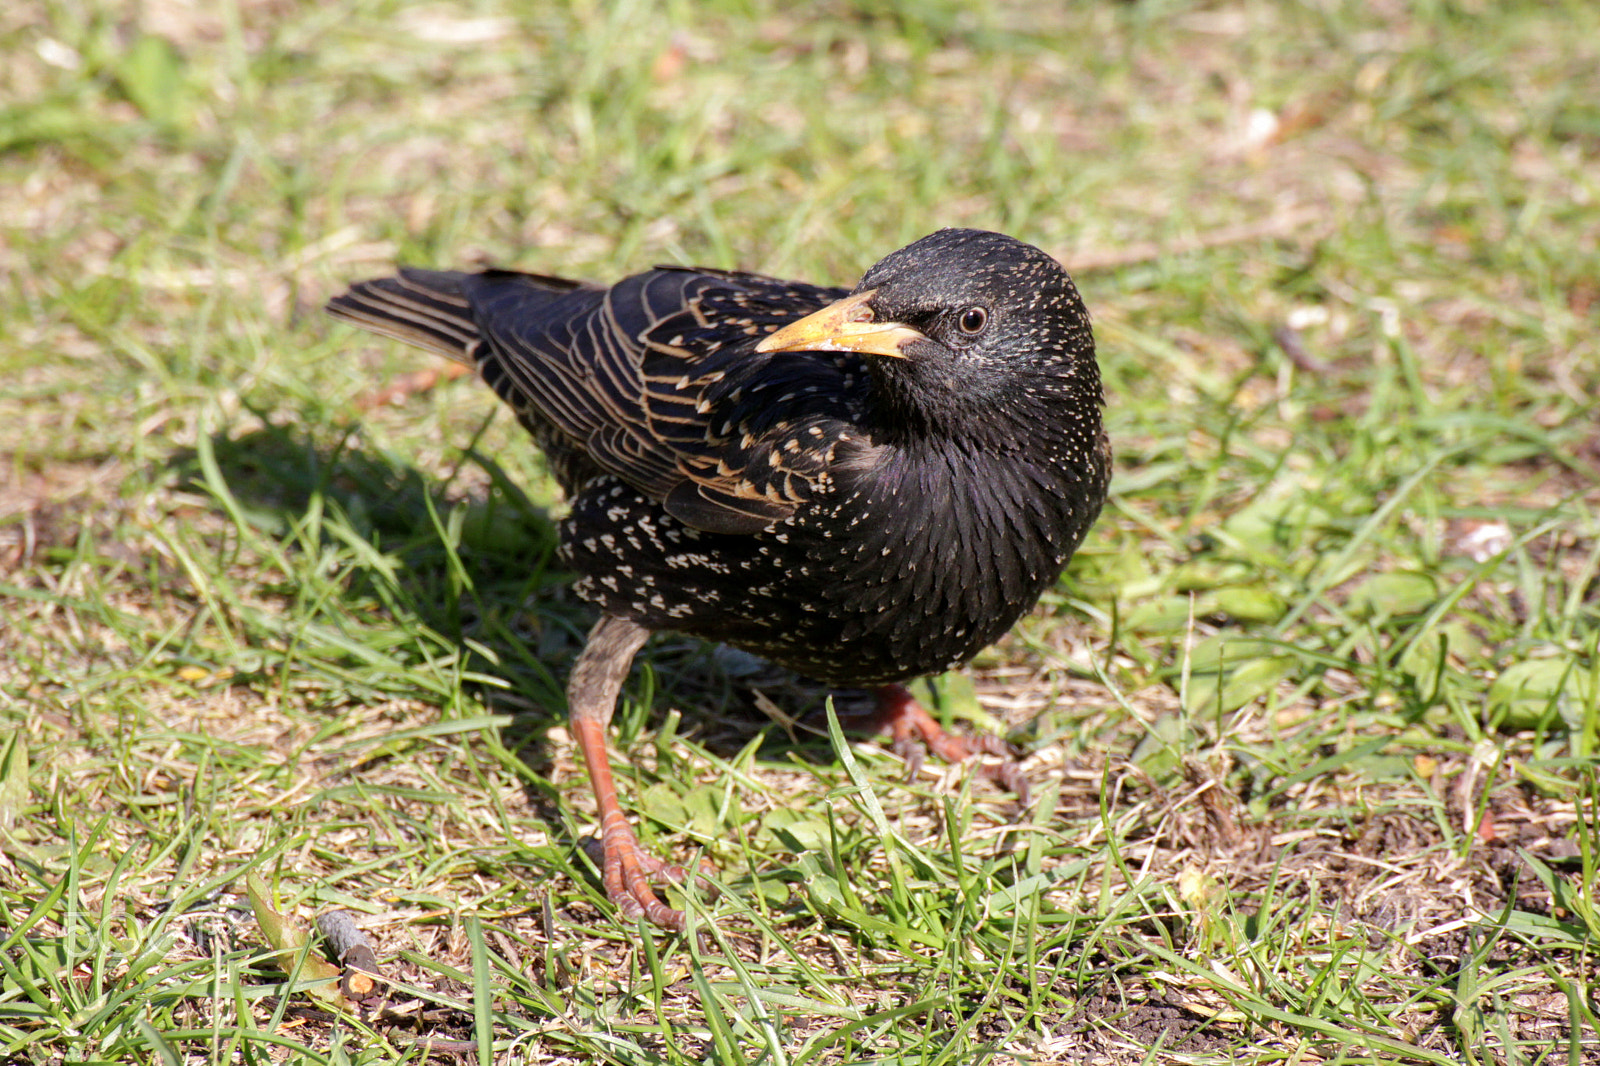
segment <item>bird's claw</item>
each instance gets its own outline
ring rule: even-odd
[[[1007,754],[1001,762],[981,762],[978,771],[983,775],[1016,795],[1020,806],[1025,807],[1030,803],[1030,788],[1020,762],[1015,756]]]
[[[919,775],[925,763],[927,749],[908,732],[894,737],[889,747],[891,752],[903,760],[905,765],[907,778],[914,778]]]
[[[878,721],[891,730],[893,739],[889,749],[906,762],[909,777],[920,773],[927,752],[949,764],[961,763],[977,756],[994,756],[1000,761],[980,760],[975,767],[978,773],[1017,795],[1019,802],[1025,807],[1029,801],[1029,787],[1016,752],[1003,738],[992,735],[965,737],[950,733],[941,727],[903,686],[889,685],[879,690]]]
[[[622,833],[611,825],[603,840],[589,839],[584,842],[585,851],[601,870],[603,883],[608,897],[624,918],[635,921],[641,917],[672,932],[682,932],[687,922],[684,913],[669,906],[658,897],[652,887],[652,881],[682,885],[690,879],[690,872],[682,865],[669,863],[643,849],[630,829],[624,824]],[[715,872],[710,863],[702,860],[699,864],[696,879],[698,887],[709,899],[715,899],[719,891],[710,879]]]

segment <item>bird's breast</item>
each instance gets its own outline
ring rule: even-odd
[[[804,547],[803,568],[827,628],[825,642],[835,663],[873,660],[883,672],[909,676],[944,670],[963,662],[1004,633],[1054,583],[1100,508],[1088,493],[1069,491],[1071,472],[1041,470],[1036,464],[1012,463],[959,454],[893,460],[797,517],[785,539]]]
[[[577,592],[612,613],[652,628],[669,629],[741,647],[819,681],[841,686],[876,684],[935,673],[960,665],[1004,633],[1055,580],[1099,511],[1105,483],[1065,465],[957,454],[920,457],[881,452],[851,468],[836,468],[829,487],[765,533],[716,533],[690,528],[655,501],[614,478],[599,477],[577,496],[562,529],[563,558],[578,574]]]

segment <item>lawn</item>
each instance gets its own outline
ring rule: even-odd
[[[19,0],[0,18],[0,1062],[1097,1063],[1600,1063],[1600,414],[1600,6],[1588,3],[1356,0],[965,5],[952,0],[528,2]],[[878,742],[831,729],[855,705],[739,653],[664,634],[639,657],[611,732],[622,797],[650,850],[714,865],[721,894],[677,893],[694,931],[672,936],[620,919],[585,852],[594,806],[565,718],[564,677],[592,617],[552,555],[560,494],[526,435],[477,381],[426,381],[435,359],[336,325],[318,309],[347,283],[394,267],[501,265],[604,281],[658,263],[698,263],[848,285],[885,253],[943,225],[1000,229],[1051,251],[1073,272],[1094,316],[1117,466],[1107,510],[1059,584],[1005,640],[921,693],[956,729],[1000,731],[1026,753],[1032,804],[933,761],[914,776]],[[384,979],[369,996],[330,990],[323,948],[292,930],[336,909],[355,915]]]

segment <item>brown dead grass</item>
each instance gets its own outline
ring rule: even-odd
[[[1165,686],[1124,696],[1136,714],[1080,756],[1047,747],[1028,761],[1036,789],[1051,781],[1057,798],[1048,832],[1092,860],[1080,890],[1052,894],[1064,910],[1094,910],[1096,899],[1163,883],[1160,920],[1206,940],[1206,925],[1248,917],[1216,909],[1222,900],[1274,899],[1276,909],[1304,913],[1306,943],[1364,938],[1384,971],[1422,983],[1475,948],[1471,930],[1506,908],[1560,917],[1522,855],[1560,868],[1571,859],[1575,804],[1507,780],[1497,753],[1414,755],[1412,778],[1374,783],[1362,769],[1316,777],[1283,794],[1262,814],[1228,784],[1234,756],[1325,718],[1324,705],[1281,705],[1270,723],[1251,708],[1231,719],[1208,753],[1185,759],[1182,788],[1162,787],[1128,759],[1140,727],[1179,711]],[[462,915],[482,915],[490,943],[510,964],[589,998],[634,995],[641,962],[637,943],[617,940],[600,913],[580,900],[556,906],[518,887],[534,871],[496,864],[473,872],[470,857],[477,850],[504,852],[501,808],[514,820],[516,839],[529,848],[563,843],[537,799],[515,787],[487,793],[461,777],[453,747],[423,747],[398,760],[382,754],[385,736],[436,722],[439,710],[417,700],[346,706],[333,740],[319,740],[315,718],[284,718],[275,698],[212,677],[192,696],[151,703],[150,714],[167,729],[207,735],[216,744],[249,750],[259,770],[228,782],[227,835],[212,841],[189,876],[210,876],[273,844],[286,818],[321,827],[283,858],[283,873],[373,908],[360,922],[376,945],[389,981],[467,1002],[472,991],[412,959],[471,971]],[[1048,1039],[1014,1045],[997,1029],[998,1063],[1142,1063],[1157,1042],[1173,1055],[1217,1053],[1242,1044],[1322,1056],[1314,1042],[1242,1024],[1211,988],[1178,972],[1122,974],[1109,956],[1103,989],[1059,1016]],[[206,772],[172,744],[129,741],[135,760],[118,768],[83,753],[101,744],[99,729],[38,682],[38,742],[51,753],[50,788],[79,796],[90,811],[116,812],[133,797],[182,797]],[[1087,733],[1118,700],[1104,687],[1052,669],[1012,640],[976,679],[983,708],[1009,726],[1026,725],[1043,709],[1071,701]],[[902,970],[891,957],[862,954],[843,931],[802,918],[810,927],[785,929],[820,971],[839,974],[838,995],[865,1013],[905,1003]],[[436,896],[441,906],[385,906],[383,880],[351,870],[382,871],[404,841],[373,832],[369,806],[333,798],[351,787],[380,791],[397,824],[432,835],[434,851],[463,857],[406,893]],[[361,1016],[400,1045],[416,1039],[440,1052],[473,1039],[472,1016],[396,990],[363,1006]],[[941,796],[961,780],[950,768],[928,766],[929,791],[885,791],[884,802],[901,833],[935,851],[946,832]],[[1517,1040],[1565,1042],[1568,1020],[1563,998],[1526,981],[1504,990],[1505,1012]],[[251,922],[234,907],[191,915],[170,959],[208,960],[219,931],[233,943],[252,939]],[[812,772],[762,763],[753,770],[752,811],[816,802]],[[577,812],[591,808],[574,746],[564,729],[548,730],[539,770]],[[1009,797],[979,789],[968,839],[973,850],[1014,847],[1016,807]],[[696,739],[714,749],[737,747],[757,713],[685,705]],[[152,916],[168,896],[176,856],[121,885],[119,906],[131,915]],[[1394,1017],[1396,1034],[1449,1053],[1449,1020],[1430,1006]],[[719,934],[747,963],[763,964],[772,948],[756,927],[733,917],[718,922]],[[662,1012],[684,1026],[698,1018],[698,991],[681,968],[662,994]],[[85,617],[33,618],[72,632],[68,643],[117,655],[117,639]],[[296,1037],[322,1047],[335,1015],[297,1003],[288,1010]],[[147,855],[155,845],[130,822],[113,820],[111,851]],[[185,1023],[201,1030],[227,1019],[231,1005],[190,1001]],[[79,484],[95,473],[64,468],[32,485],[42,501],[50,484]],[[1538,963],[1508,940],[1491,957],[1502,968]],[[687,773],[714,782],[718,768],[687,756]],[[138,612],[143,596],[130,582],[116,608]],[[794,1040],[832,1023],[791,1018]],[[444,789],[455,798],[447,805],[405,795]],[[867,890],[885,871],[860,868],[851,877]],[[712,981],[736,981],[735,970],[707,963]],[[556,1016],[550,1031],[584,1028],[576,1018]],[[95,521],[82,515],[72,529],[91,537]],[[543,1050],[540,1062],[584,1061]]]
[[[385,738],[439,722],[438,704],[399,698],[303,707],[301,681],[200,673],[138,694],[149,718],[131,728],[99,716],[117,673],[148,651],[90,612],[24,594],[74,595],[92,584],[104,609],[170,629],[150,584],[184,580],[160,537],[127,533],[177,523],[220,540],[229,532],[214,503],[168,483],[128,501],[129,439],[192,447],[199,433],[192,411],[153,384],[109,405],[94,394],[106,364],[127,358],[118,341],[57,312],[61,267],[137,295],[141,313],[126,328],[151,351],[183,350],[197,294],[214,296],[255,322],[292,323],[315,308],[326,279],[390,266],[389,223],[426,233],[460,213],[459,176],[530,155],[525,123],[482,119],[525,104],[526,80],[442,57],[416,90],[309,147],[360,176],[342,199],[310,197],[298,224],[325,237],[286,248],[252,244],[155,256],[130,273],[116,259],[129,241],[163,235],[152,216],[106,225],[105,205],[127,203],[114,176],[45,145],[33,173],[0,198],[0,271],[36,315],[11,345],[24,359],[0,405],[0,576],[13,587],[0,628],[0,685],[25,708],[42,796],[73,796],[86,820],[108,813],[106,852],[142,857],[118,904],[133,916],[157,914],[177,877],[206,878],[280,841],[286,821],[308,828],[281,863],[286,879],[371,908],[363,921],[391,979],[467,1002],[472,993],[417,959],[471,971],[463,917],[478,914],[502,957],[582,1000],[632,996],[641,1025],[654,1017],[636,982],[642,953],[530,851],[576,847],[540,792],[463,767],[463,749],[487,766],[486,739],[412,744],[397,758]],[[997,856],[1033,831],[1071,847],[1049,869],[1087,857],[1087,870],[1051,900],[1089,915],[1109,896],[1155,899],[1133,931],[1199,950],[1226,938],[1239,900],[1298,915],[1310,959],[1364,939],[1371,954],[1331,967],[1355,984],[1377,969],[1414,982],[1436,981],[1479,947],[1476,929],[1506,908],[1562,918],[1525,855],[1572,879],[1577,804],[1518,774],[1529,737],[1471,750],[1460,733],[1421,738],[1407,722],[1368,716],[1346,734],[1321,734],[1345,707],[1369,696],[1364,679],[1331,669],[1310,696],[1290,686],[1217,722],[1190,722],[1174,689],[1094,627],[1053,618],[1006,642],[973,672],[981,707],[1011,730],[1068,707],[1062,738],[1030,755],[1029,776],[1057,805],[1045,828],[1021,826],[1011,798],[975,786],[970,847]],[[1062,202],[1051,214],[1065,262],[1088,273],[1165,261],[1246,242],[1312,256],[1332,229],[1387,228],[1402,259],[1443,251],[1466,270],[1512,234],[1502,217],[1468,230],[1420,193],[1436,175],[1410,145],[1386,143],[1373,107],[1415,77],[1380,47],[1350,82],[1312,68],[1290,94],[1252,83],[1238,60],[1256,25],[1235,8],[1204,9],[1177,18],[1169,52],[1131,55],[1124,75],[1100,85],[1056,55],[1014,64],[1000,96],[1018,146],[1041,129],[1086,156],[1119,151],[1128,115],[1171,114],[1141,129],[1143,172],[1095,202]],[[1374,293],[1359,264],[1329,281],[1328,312],[1301,331],[1314,356],[1331,366],[1325,421],[1359,416],[1389,328],[1413,349],[1427,393],[1444,401],[1517,374],[1583,405],[1600,390],[1593,280],[1575,272],[1537,280],[1508,271],[1477,292],[1425,273]],[[1204,981],[1109,954],[1087,961],[1103,982],[1035,1043],[993,1026],[997,1063],[1127,1063],[1255,1045],[1315,1062],[1339,1054],[1292,1027],[1249,1026]],[[611,266],[613,210],[556,179],[582,155],[557,143],[510,210],[480,214],[482,247],[453,245],[462,264],[517,246],[583,274]],[[651,653],[676,678],[651,720],[680,708],[694,742],[727,756],[765,723],[752,691],[796,713],[819,694],[778,676],[737,677],[679,641]],[[777,921],[843,1000],[869,1013],[915,1000],[914,967],[799,908]],[[1600,433],[1564,457],[1540,456],[1452,482],[1457,504],[1600,507]],[[1251,338],[1212,319],[1176,322],[1165,293],[1131,288],[1101,314],[1110,331],[1150,323],[1209,376],[1246,375],[1264,359]],[[1552,1045],[1568,1040],[1569,1008],[1536,971],[1590,963],[1539,956],[1507,936],[1492,949],[1513,1038]],[[1307,735],[1328,749],[1389,736],[1410,773],[1338,768],[1262,802],[1241,767]],[[957,45],[930,58],[946,81],[915,101],[884,100],[884,124],[911,143],[944,132],[929,116],[970,97],[975,58]],[[1521,140],[1506,145],[1528,201],[1572,202],[1594,157]],[[943,799],[961,774],[930,764],[914,785],[880,790],[898,830],[933,851],[946,832]],[[473,1040],[471,1015],[398,991],[365,1015],[392,1039]],[[771,759],[755,763],[735,798],[756,813],[829,802],[813,768]],[[140,810],[224,801],[223,831],[189,862],[143,831]],[[195,0],[145,3],[141,25],[187,49],[215,48],[228,32],[215,6]],[[727,59],[720,42],[691,34],[663,45],[652,105],[668,113],[686,97],[682,76]],[[579,822],[591,809],[570,737],[555,725],[526,756]],[[849,114],[858,81],[875,65],[910,61],[895,45],[850,39],[837,44],[838,81],[824,86],[825,105]],[[215,932],[249,943],[257,936],[232,891],[213,913],[194,915],[172,961],[211,959]],[[174,161],[165,144],[130,142],[117,172],[159,171],[186,194],[211,174],[204,158]],[[426,7],[402,20],[402,31],[423,38],[498,41],[510,27]],[[1586,573],[1593,539],[1562,530],[1535,544],[1531,559],[1570,584]],[[1454,1055],[1453,1020],[1431,1000],[1391,1019],[1402,1038]],[[1520,627],[1552,605],[1486,582],[1461,606]],[[1189,728],[1173,780],[1157,780],[1135,754],[1165,721]],[[1280,323],[1307,306],[1262,275],[1240,313],[1253,322]],[[196,793],[211,771],[170,733],[204,736],[222,752],[244,753],[224,788]],[[1247,412],[1289,405],[1300,383],[1287,371],[1250,380],[1237,402]],[[663,1015],[690,1027],[702,1016],[698,990],[678,962],[661,994]],[[18,100],[48,84],[46,62],[26,48],[8,53],[3,85]],[[284,0],[237,4],[248,49],[298,9]],[[807,54],[795,15],[774,15],[759,30],[779,65]],[[1549,333],[1509,362],[1482,341],[1511,323],[1545,320]],[[718,932],[753,966],[776,950],[752,922],[730,916]],[[1462,557],[1476,525],[1421,515],[1411,529]],[[228,570],[266,610],[290,595],[264,583],[264,561],[245,554]],[[288,1010],[295,1038],[331,1047],[337,1018],[297,1003]],[[1376,39],[1423,34],[1408,4],[1377,5]],[[735,74],[709,139],[726,147],[742,135]],[[396,857],[423,835],[449,860],[422,877]],[[456,476],[448,446],[430,438],[414,456],[429,476]],[[196,1030],[226,1021],[231,1004],[192,999],[182,1009]],[[0,15],[0,34],[48,22],[43,5],[23,3]],[[942,204],[949,225],[987,217],[989,199],[969,196]],[[235,433],[259,425],[238,403],[248,381],[215,400]],[[241,202],[272,200],[267,179],[248,162],[239,177]],[[684,777],[718,782],[725,771],[679,745]],[[305,131],[278,129],[268,147],[286,159],[307,153]],[[1254,438],[1267,451],[1292,446],[1291,411]],[[492,709],[549,716],[522,696],[481,690]],[[454,499],[483,499],[487,479],[473,467],[453,482]],[[414,413],[375,411],[376,436],[408,433]],[[663,217],[649,248],[675,247],[691,224]],[[791,105],[762,116],[777,128],[806,129],[806,113]],[[1194,404],[1199,374],[1169,383],[1175,410]],[[100,693],[61,683],[91,667],[112,679]],[[796,240],[826,242],[837,219],[820,212]],[[133,119],[126,101],[94,101],[108,127]],[[1218,520],[1245,502],[1246,486],[1209,502]],[[580,1011],[552,1011],[551,1032],[584,1030]],[[809,178],[787,171],[772,186],[798,200]],[[795,1042],[837,1020],[790,1018]],[[656,763],[648,735],[630,754],[647,775]],[[1600,242],[1598,221],[1572,237],[1574,254]],[[1150,537],[1146,554],[1171,565],[1182,553]],[[1106,537],[1140,537],[1129,522],[1108,515]],[[716,177],[712,195],[738,193],[746,178]],[[1194,428],[1195,458],[1213,449],[1209,426]],[[862,887],[884,882],[882,867],[851,871]],[[0,877],[20,884],[13,860],[0,851]],[[583,1061],[545,1044],[541,1062]],[[1150,442],[1131,432],[1119,444],[1140,455]],[[712,981],[734,981],[730,967],[709,963]],[[862,173],[890,165],[867,149]],[[59,442],[43,460],[24,443]],[[82,548],[96,563],[64,565]]]

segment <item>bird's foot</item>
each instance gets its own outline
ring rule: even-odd
[[[1029,787],[1016,753],[1002,738],[991,735],[972,737],[958,736],[943,729],[903,685],[882,685],[876,692],[878,703],[875,719],[879,729],[888,728],[892,737],[891,750],[905,760],[912,775],[919,773],[926,751],[952,765],[979,755],[997,756],[999,761],[983,760],[976,765],[978,773],[1017,795],[1019,802],[1025,807],[1029,800]]]
[[[643,849],[629,825],[619,817],[605,826],[600,841],[589,840],[584,848],[601,869],[603,883],[608,897],[626,919],[633,920],[643,917],[653,924],[673,932],[682,932],[686,922],[684,913],[669,906],[656,895],[651,882],[664,882],[680,885],[688,881],[691,875],[684,866],[667,862]],[[708,863],[701,862],[698,883],[702,891],[714,899],[717,890],[708,877],[714,872]]]

